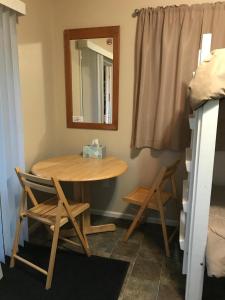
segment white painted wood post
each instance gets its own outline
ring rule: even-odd
[[[187,267],[186,291],[185,298],[187,300],[202,300],[202,294],[205,265],[205,252],[207,240],[210,203],[214,161],[217,128],[217,124],[219,107],[219,100],[209,101],[196,111],[196,126],[193,140],[189,187],[187,220],[185,242],[186,258],[185,256]]]

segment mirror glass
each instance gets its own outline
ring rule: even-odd
[[[113,98],[113,38],[107,38],[83,39],[70,40],[71,68],[72,67],[72,108],[73,113],[72,120],[74,122],[85,122],[89,123],[112,124]]]
[[[68,29],[64,29],[65,76],[66,102],[67,127],[72,128],[97,129],[118,130],[118,106],[119,84],[119,36],[120,30],[119,26],[111,26],[109,27],[98,27],[90,28]]]

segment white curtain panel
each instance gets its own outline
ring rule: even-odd
[[[21,189],[16,175],[14,169],[17,166],[24,168],[24,154],[23,137],[22,120],[19,75],[18,62],[18,54],[16,33],[17,13],[0,5],[0,261],[4,261],[5,255],[11,255],[12,246],[15,233],[15,228]],[[26,223],[21,236],[21,242],[26,236],[27,232]]]

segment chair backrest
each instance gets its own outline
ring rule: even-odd
[[[173,163],[173,164],[166,167],[162,167],[156,179],[153,184],[154,188],[155,191],[160,190],[162,190],[165,184],[168,180],[170,180],[172,188],[173,195],[176,196],[177,190],[176,192],[175,176],[174,176],[176,172],[178,166],[180,162],[180,158]]]
[[[163,181],[164,181],[168,178],[172,178],[170,177],[174,176],[175,173],[180,162],[180,159],[177,160],[171,165],[167,167],[166,166],[166,171],[163,177]]]
[[[23,172],[18,168],[15,169],[15,170],[19,180],[25,192],[28,194],[31,201],[34,206],[38,205],[38,203],[37,199],[32,191],[33,190],[35,190],[43,192],[50,194],[57,194],[56,188],[52,179],[50,180],[33,175]]]
[[[34,206],[38,206],[38,201],[34,194],[32,190],[40,191],[45,193],[52,194],[56,195],[59,201],[61,201],[68,211],[70,210],[69,205],[62,188],[59,182],[56,178],[47,179],[37,176],[23,172],[18,168],[15,169],[15,170],[19,180],[25,192],[28,194],[31,201]]]

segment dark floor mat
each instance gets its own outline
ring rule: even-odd
[[[129,263],[123,261],[107,258],[92,256],[88,258],[86,255],[80,254],[70,251],[66,251],[58,250],[57,253],[52,285],[51,290],[45,291],[45,283],[46,277],[42,274],[17,261],[15,268],[10,269],[7,264],[2,266],[4,276],[0,283],[0,300],[56,300],[60,299],[67,300],[114,300],[118,299],[121,288],[128,269]],[[19,255],[27,258],[40,266],[42,266],[46,269],[48,264],[50,249],[46,247],[35,246],[27,243],[25,247],[20,249]]]

